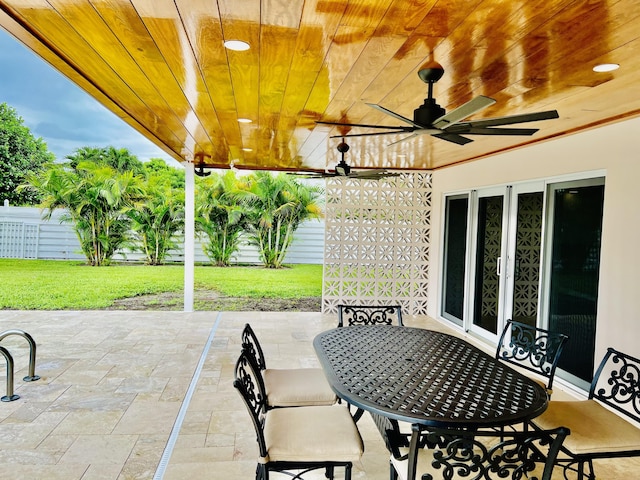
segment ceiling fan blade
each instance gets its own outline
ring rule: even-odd
[[[383,132],[366,133],[356,134],[350,134],[330,136],[330,138],[358,137],[367,136],[385,135],[392,134],[412,133],[415,129],[412,127],[403,127],[403,130]]]
[[[337,176],[335,174],[331,173],[309,172],[288,172],[289,175],[292,175],[298,177],[310,179],[311,179],[331,177]]]
[[[388,177],[392,177],[399,176],[400,173],[389,172],[383,169],[376,170],[362,171],[355,172],[351,172],[348,177],[352,178],[363,179],[378,179]]]
[[[478,96],[434,121],[433,126],[441,129],[445,129],[449,126],[453,125],[475,113],[488,107],[494,104],[496,100],[492,98],[484,96]]]
[[[446,130],[446,133],[451,133],[469,135],[469,134],[478,135],[532,135],[540,129],[514,128],[505,128],[475,127],[461,128],[464,126],[460,124]]]
[[[360,127],[369,128],[392,129],[396,129],[400,130],[405,129],[408,127],[398,126],[385,126],[365,124],[346,123],[326,121],[316,121],[316,123],[330,125],[339,126]]]
[[[513,115],[479,120],[474,120],[464,123],[474,127],[486,127],[521,123],[559,118],[559,114],[555,109],[550,111],[546,111],[534,113]]]
[[[413,133],[413,134],[393,142],[390,143],[386,146],[390,146],[407,141],[419,135],[417,133]]]
[[[365,104],[395,118],[411,125],[415,127],[422,128],[419,124],[417,124],[412,120],[396,113],[388,109],[377,104],[367,103]]]
[[[460,145],[464,145],[473,142],[473,140],[454,133],[443,132],[438,134],[432,134],[432,136]]]

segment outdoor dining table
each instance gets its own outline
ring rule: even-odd
[[[413,424],[449,428],[467,428],[497,427],[523,422],[539,415],[547,408],[547,395],[540,385],[459,337],[427,329],[385,325],[339,327],[321,333],[314,338],[314,347],[329,383],[337,395],[350,404],[370,412]]]

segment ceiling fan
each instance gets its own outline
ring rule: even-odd
[[[351,166],[347,164],[344,158],[345,154],[350,148],[348,144],[343,140],[336,147],[341,154],[341,160],[337,163],[333,172],[298,173],[295,175],[310,178],[332,178],[341,177],[361,179],[379,179],[387,177],[392,177],[402,175],[399,173],[390,172],[384,169],[375,169],[356,171],[352,170]]]
[[[381,132],[339,135],[330,138],[345,137],[360,137],[365,136],[406,133],[410,135],[390,144],[402,142],[422,134],[429,134],[435,137],[460,145],[464,145],[473,141],[463,135],[533,135],[539,129],[529,128],[493,128],[499,126],[559,118],[558,112],[553,110],[527,114],[522,114],[462,122],[465,118],[494,104],[497,100],[484,96],[478,96],[448,113],[433,99],[433,85],[445,74],[442,66],[436,62],[428,62],[418,72],[419,78],[428,85],[428,96],[424,101],[423,105],[414,110],[414,116],[413,121],[378,104],[366,103],[370,106],[409,125],[406,126],[388,126],[321,121],[315,123],[339,126],[358,127],[389,130]]]

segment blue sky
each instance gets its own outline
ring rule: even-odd
[[[113,146],[117,148],[126,148],[143,162],[151,158],[161,158],[174,167],[180,165],[162,150],[112,113],[4,30],[0,27],[0,103],[6,103],[15,109],[26,125],[36,137],[42,137],[49,149],[61,160],[78,148],[86,146],[97,147]]]

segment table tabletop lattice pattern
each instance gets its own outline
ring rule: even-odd
[[[460,424],[502,425],[519,422],[525,411],[534,416],[546,408],[546,397],[543,390],[531,381],[460,338],[429,330],[388,326],[354,326],[342,328],[343,332],[331,330],[316,337],[316,348],[329,376],[334,376],[332,383],[343,391],[337,394],[347,396],[349,402],[364,408],[368,406],[395,418],[412,422],[444,426]]]

